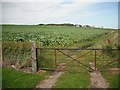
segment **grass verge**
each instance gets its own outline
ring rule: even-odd
[[[119,80],[120,74],[114,73],[112,73],[109,71],[105,72],[102,72],[102,74],[104,77],[109,83],[110,88],[119,88]]]
[[[59,79],[56,83],[57,84],[53,87],[56,88],[88,88],[90,85],[90,75],[88,71],[86,70],[85,69],[85,68],[80,65],[79,67],[78,63],[74,64],[76,63],[73,63],[66,68],[68,68],[67,72],[64,73]]]
[[[38,74],[28,73],[30,74],[18,71],[13,70],[15,69],[7,68],[2,68],[2,75],[3,73],[2,78],[2,87],[5,88],[34,88],[38,82],[46,78],[45,77],[47,74],[48,76],[48,73]]]

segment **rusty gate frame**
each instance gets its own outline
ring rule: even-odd
[[[41,54],[41,50],[43,49],[43,50],[47,49],[48,50],[54,50],[55,54],[54,53],[55,57],[55,66],[57,66],[57,51],[68,57],[72,59],[71,62],[66,63],[64,66],[65,66],[73,61],[75,61],[88,68],[92,70],[93,71],[97,71],[95,70],[103,71],[101,70],[105,69],[106,66],[108,66],[114,62],[118,61],[116,62],[120,63],[120,57],[116,58],[118,59],[113,60],[110,62],[109,62],[101,67],[101,69],[96,69],[96,55],[97,55],[96,51],[99,50],[97,51],[102,50],[108,50],[106,49],[86,49],[74,48],[36,48],[36,53],[37,67],[37,71],[38,69],[38,50],[40,50],[40,54]],[[95,69],[93,69],[89,66],[88,66],[85,64],[79,61],[78,58],[85,56],[91,52],[94,51],[94,58],[95,56],[94,63]],[[62,50],[81,50],[81,51],[85,50],[89,50],[90,51],[76,58],[74,58],[67,54],[61,51]],[[40,69],[49,70],[53,70],[56,68],[41,68],[40,66]],[[120,54],[120,50],[119,52],[120,49],[108,49],[111,50],[118,50],[119,51],[118,54]]]

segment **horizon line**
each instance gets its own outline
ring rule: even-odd
[[[69,23],[41,23],[33,24],[29,24],[17,23],[0,23],[0,25],[34,25],[45,24],[43,25],[52,24],[69,24],[78,25],[82,25],[82,27],[86,25],[88,25],[92,27],[97,28],[110,29],[118,29],[119,31],[120,28],[114,28],[110,27],[98,26],[87,24],[83,24],[75,23],[77,24],[71,23],[67,22]]]

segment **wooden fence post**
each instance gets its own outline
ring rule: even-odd
[[[32,72],[37,72],[37,62],[36,55],[36,51],[35,42],[32,42]]]

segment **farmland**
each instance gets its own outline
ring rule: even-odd
[[[72,45],[76,43],[81,43],[87,41],[92,41],[92,39],[99,37],[104,34],[109,32],[110,30],[108,29],[103,30],[105,29],[90,28],[80,28],[74,27],[70,26],[72,27],[62,26],[64,27],[60,26],[23,26],[25,25],[21,26],[13,26],[15,25],[11,26],[7,25],[8,26],[3,26],[3,33],[2,35],[3,41],[15,41],[19,42],[20,41],[24,42],[29,41],[34,41],[39,42],[41,46],[55,46],[53,47],[60,46],[64,46],[62,47]]]
[[[2,28],[3,28],[2,33],[2,41],[3,61],[3,66],[9,66],[13,65],[22,67],[31,67],[31,41],[35,41],[36,42],[36,46],[37,48],[40,47],[44,48],[48,47],[61,48],[80,48],[84,47],[85,48],[89,47],[94,48],[99,48],[106,47],[107,44],[108,46],[107,40],[110,39],[110,48],[117,48],[117,37],[113,38],[116,34],[117,32],[116,30],[99,28],[76,27],[74,26],[49,26],[31,25],[3,25]],[[78,63],[74,62],[68,65],[68,72],[62,75],[60,79],[61,80],[57,82],[55,87],[61,87],[65,88],[72,87],[70,88],[77,87],[81,87],[83,88],[90,87],[90,79],[89,81],[90,76],[88,71],[82,66],[78,67]],[[54,65],[52,61],[54,60],[54,51],[47,51],[43,50],[41,56],[42,54],[43,65],[47,67],[53,67]],[[94,52],[91,52],[88,56],[81,58],[83,63],[90,64],[86,61],[93,61],[94,59],[93,54],[94,56]],[[65,56],[60,56],[62,55],[58,52],[57,53],[58,55],[57,59],[59,59],[58,63],[65,63],[69,61],[71,59],[69,59]],[[70,51],[65,51],[65,53],[71,53],[71,56],[77,53],[76,57],[81,55],[87,52],[87,51],[80,52]],[[116,55],[116,57],[111,57],[106,51],[104,56],[106,59],[107,60],[111,60],[117,57],[116,53],[112,53],[113,55],[114,56]],[[98,63],[97,61],[98,66],[100,66],[105,63],[101,63],[103,59],[98,55],[102,55],[101,54],[100,52],[97,52],[97,57],[99,61]],[[84,83],[80,82],[81,86],[78,85],[80,80],[84,81]],[[113,80],[114,82],[110,81],[110,82],[115,83],[114,78]],[[74,82],[76,84],[71,84]],[[108,73],[104,75],[106,76]],[[70,81],[69,82],[69,83],[66,82]],[[63,85],[65,84],[66,86]]]

